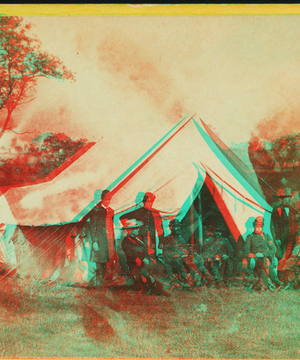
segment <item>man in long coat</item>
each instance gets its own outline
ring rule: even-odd
[[[274,206],[271,217],[271,229],[273,238],[277,241],[279,240],[278,245],[277,256],[283,267],[285,262],[290,256],[295,243],[295,238],[297,231],[297,218],[295,209],[290,205],[290,195],[283,195],[276,197],[280,201]]]
[[[113,221],[114,213],[113,209],[109,207],[112,198],[111,194],[108,190],[104,190],[101,194],[101,199],[99,203],[99,190],[96,190],[94,197],[96,205],[87,215],[85,215],[81,221],[82,226],[87,228],[92,242],[91,247],[90,261],[96,264],[96,275],[91,279],[91,283],[95,283],[98,287],[104,280],[105,272],[107,263],[114,253],[114,229]]]
[[[283,269],[287,274],[286,279],[288,282],[288,286],[284,289],[287,289],[300,283],[300,223],[298,218],[298,231],[296,235],[295,244],[292,251],[291,256],[287,259]]]

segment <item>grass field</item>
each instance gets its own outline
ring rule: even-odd
[[[20,279],[18,283],[11,281],[1,283],[0,313],[0,357],[159,357],[248,358],[285,359],[289,358],[300,359],[300,305],[299,290],[268,292],[250,292],[240,288],[220,289],[201,288],[191,291],[172,291],[170,297],[147,295],[118,288],[87,289],[45,284],[41,286],[33,293],[25,291]]]

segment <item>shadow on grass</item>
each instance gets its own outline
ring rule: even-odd
[[[299,292],[295,290],[274,292],[250,293],[238,288],[222,289],[198,289],[193,292],[172,292],[170,298],[141,294],[126,288],[107,287],[87,290],[65,286],[42,284],[34,294],[27,291],[20,280],[6,284],[0,283],[0,325],[2,329],[0,344],[0,356],[11,357],[17,356],[38,357],[60,356],[75,357],[150,357],[197,358],[299,358],[300,352],[299,342],[300,332]]]
[[[111,326],[106,318],[101,315],[90,306],[88,305],[82,305],[81,310],[81,316],[82,316],[81,320],[85,330],[86,336],[93,339],[108,342],[106,341],[111,341],[115,334]]]

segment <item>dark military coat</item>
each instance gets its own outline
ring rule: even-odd
[[[167,258],[172,257],[179,255],[180,257],[184,257],[187,256],[184,252],[180,246],[180,244],[184,243],[184,241],[181,235],[175,235],[171,234],[166,237],[162,238],[161,237],[160,244],[163,245],[163,256]]]
[[[125,214],[120,217],[121,222],[125,219],[135,219],[144,223],[140,228],[140,236],[145,244],[149,244],[151,248],[155,248],[156,240],[156,231],[160,239],[164,234],[162,226],[162,220],[158,210],[150,209],[143,207],[137,209]]]
[[[105,208],[97,204],[82,220],[84,225],[88,230],[92,243],[90,259],[91,262],[103,263],[107,261],[112,257],[114,248],[114,238],[113,219],[114,213],[113,209],[109,208]],[[98,244],[98,250],[94,249],[93,245],[96,241]]]
[[[232,260],[234,256],[234,251],[232,246],[228,239],[224,237],[216,238],[218,237],[213,236],[204,240],[202,250],[202,255],[204,259],[210,258],[214,258],[214,256],[219,255],[219,256],[228,255]]]
[[[136,259],[140,259],[141,263],[140,267],[143,267],[143,261],[147,256],[147,247],[139,237],[134,237],[130,235],[127,235],[123,240],[121,245],[127,261],[127,264],[130,270],[137,266]]]
[[[271,237],[267,234],[262,235],[254,232],[253,233],[247,236],[245,242],[243,249],[243,252],[246,257],[251,253],[255,254],[258,253],[262,253],[265,257],[274,256],[276,253],[277,249],[275,244]]]
[[[277,256],[280,260],[284,257],[288,258],[290,255],[295,242],[295,237],[298,229],[297,222],[297,218],[294,209],[290,206],[279,205],[273,208],[271,219],[271,229],[274,240],[281,240],[281,244],[278,248],[278,252]],[[289,209],[288,215],[285,208]]]

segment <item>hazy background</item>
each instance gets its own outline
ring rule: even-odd
[[[300,17],[293,15],[279,16],[241,16],[185,17],[27,17],[23,19],[35,25],[31,31],[41,40],[43,49],[58,56],[70,70],[76,73],[76,82],[39,79],[35,101],[23,106],[14,116],[15,129],[22,131],[65,132],[72,137],[83,137],[97,141],[103,138],[109,140],[113,152],[115,146],[133,146],[138,151],[137,143],[145,141],[149,146],[180,120],[183,115],[195,113],[212,126],[228,146],[233,142],[248,142],[252,132],[265,136],[299,129],[300,69]]]

